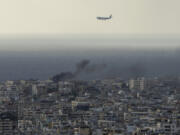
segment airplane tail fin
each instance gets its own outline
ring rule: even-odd
[[[111,18],[112,18],[112,14],[108,17]]]

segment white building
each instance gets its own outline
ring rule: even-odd
[[[38,90],[36,85],[32,85],[32,95],[37,95],[38,94]]]
[[[129,89],[134,90],[132,89],[139,90],[144,90],[146,86],[146,83],[145,78],[141,77],[143,78],[130,79],[129,82]]]

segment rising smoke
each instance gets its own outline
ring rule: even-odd
[[[52,77],[52,80],[56,82],[60,81],[69,80],[73,79],[77,77],[83,72],[88,74],[89,73],[93,73],[98,71],[98,72],[102,71],[107,67],[106,64],[90,64],[90,60],[85,59],[76,64],[76,68],[75,72],[61,72],[61,73],[56,75]]]
[[[76,71],[74,73],[75,76],[79,74],[84,71],[85,68],[89,65],[90,61],[91,60],[82,60],[82,61],[76,64]]]

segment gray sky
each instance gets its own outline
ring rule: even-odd
[[[64,34],[117,34],[180,34],[180,0],[0,0],[0,35],[27,34],[33,35],[34,34],[45,34],[49,35]],[[109,16],[109,14],[113,14],[113,20],[109,21],[97,21],[95,16]]]

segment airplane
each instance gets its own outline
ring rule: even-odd
[[[96,17],[97,20],[108,20],[112,18],[112,15],[108,16],[110,17]]]

